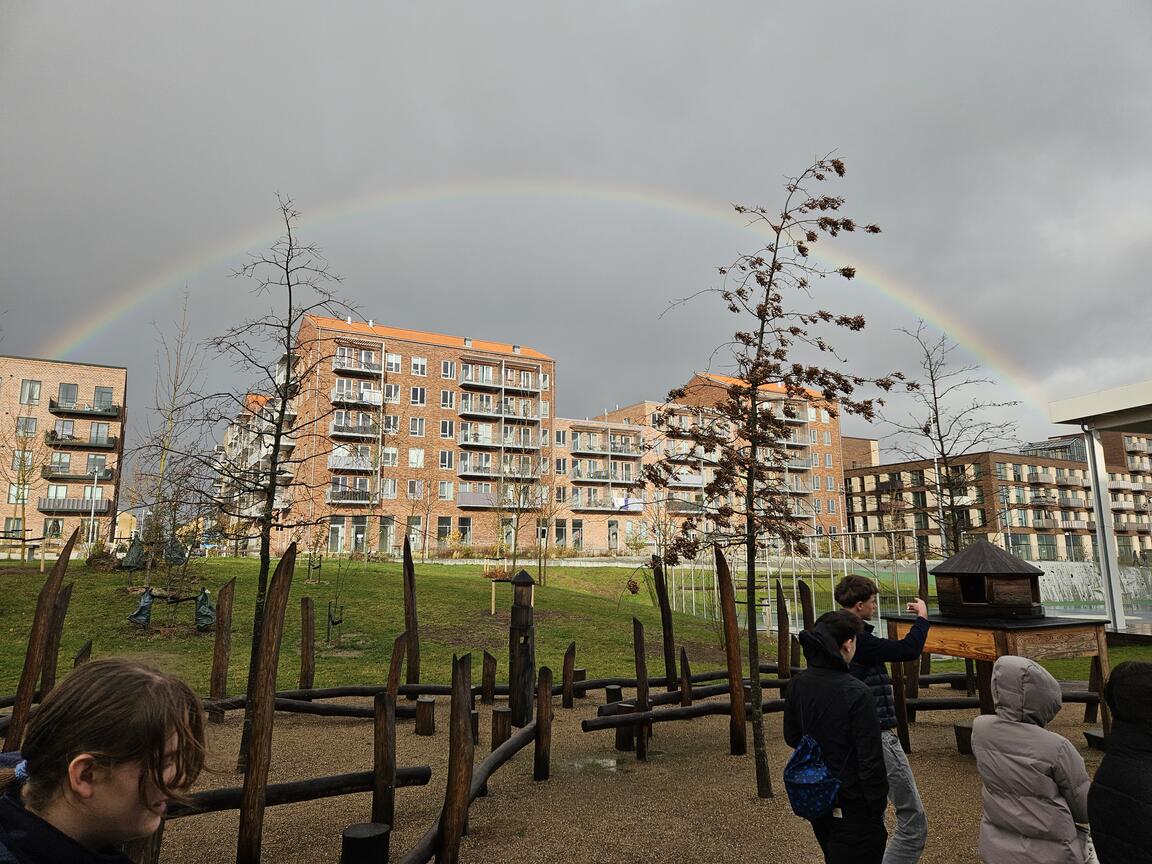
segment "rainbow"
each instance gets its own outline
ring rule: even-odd
[[[501,198],[550,198],[652,208],[748,229],[747,218],[735,213],[730,204],[699,200],[651,189],[579,182],[478,181],[459,183],[423,185],[330,203],[301,216],[303,229],[405,205]],[[270,221],[186,257],[132,285],[97,310],[58,330],[39,356],[66,359],[147,300],[187,284],[190,277],[213,265],[268,246],[282,232],[279,222]],[[957,343],[1010,386],[1027,406],[1046,418],[1047,396],[1001,351],[930,298],[873,265],[856,263],[857,281],[903,307]]]

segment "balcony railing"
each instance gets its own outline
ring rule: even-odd
[[[498,404],[490,400],[469,399],[466,395],[460,399],[459,413],[463,415],[473,415],[499,417],[502,413]]]
[[[330,400],[334,403],[359,404],[373,406],[381,406],[383,402],[383,391],[364,389],[358,390],[349,390],[338,388],[333,388],[330,393]]]
[[[50,446],[57,448],[96,449],[116,449],[118,442],[117,436],[111,436],[83,439],[72,436],[60,436],[53,430],[44,433],[44,440]]]
[[[569,505],[572,510],[633,513],[643,511],[645,503],[643,499],[617,499],[600,497],[592,498],[581,498],[570,500]]]
[[[1031,484],[1055,484],[1055,475],[1049,472],[1037,471],[1030,471],[1027,475],[1027,482]]]
[[[1107,486],[1110,491],[1131,491],[1137,488],[1141,488],[1129,481],[1119,480],[1109,480]]]
[[[373,496],[371,491],[367,490],[343,488],[330,488],[326,494],[326,499],[327,503],[338,504],[363,505],[370,504]]]
[[[1048,495],[1034,495],[1030,502],[1033,507],[1039,507],[1044,508],[1057,506],[1059,500],[1056,496]]]
[[[1087,520],[1063,520],[1060,524],[1062,529],[1067,530],[1095,530],[1095,522]]]
[[[335,436],[346,436],[362,438],[377,438],[379,435],[379,427],[374,424],[340,424],[333,422],[329,424],[329,434]]]
[[[1131,511],[1135,510],[1135,505],[1133,501],[1119,500],[1113,500],[1111,503],[1112,510]]]
[[[494,466],[490,464],[473,464],[462,460],[458,465],[457,473],[462,476],[492,476],[496,473]]]
[[[503,388],[525,392],[536,392],[540,391],[539,380],[536,375],[529,375],[526,380],[522,380],[520,374],[505,374],[503,381]]]
[[[572,480],[576,481],[605,483],[609,481],[611,477],[609,469],[594,469],[594,470],[578,468],[574,468],[568,473]]]
[[[499,389],[503,385],[491,374],[479,374],[474,371],[462,371],[459,377],[459,383],[463,386],[468,386],[492,389]]]
[[[522,500],[513,497],[507,498],[500,504],[497,494],[492,492],[461,492],[457,493],[456,502],[458,507],[472,507],[514,509],[530,509],[537,506],[538,502],[531,500],[532,496],[526,496]]]
[[[1118,520],[1114,522],[1114,530],[1119,532],[1130,533],[1136,531],[1139,523],[1132,521],[1122,521]]]
[[[364,361],[354,356],[350,357],[344,357],[337,355],[332,362],[332,370],[340,372],[354,372],[377,375],[381,374],[382,370],[382,364],[369,361]]]
[[[791,470],[811,470],[812,466],[809,460],[791,459],[783,463],[785,467]]]
[[[506,419],[536,421],[540,420],[539,413],[533,405],[530,405],[517,408],[510,404],[506,403],[499,406],[499,414]]]
[[[103,514],[109,511],[111,504],[111,499],[56,498],[38,498],[38,511],[46,513],[66,513],[89,514],[93,512]]]
[[[82,403],[75,401],[62,401],[55,399],[49,399],[49,409],[51,413],[60,415],[91,416],[113,418],[119,417],[121,412],[121,406],[113,403]]]
[[[703,485],[704,480],[702,474],[678,474],[670,477],[667,485],[677,487],[699,487]]]
[[[372,456],[357,456],[341,454],[329,454],[327,461],[328,469],[339,470],[362,471],[372,471],[374,467]]]
[[[1060,497],[1058,500],[1058,505],[1063,508],[1076,509],[1083,510],[1090,506],[1088,499],[1076,497]]]
[[[1144,453],[1148,452],[1148,445],[1145,441],[1128,436],[1124,436],[1124,447],[1127,452]]]
[[[1033,528],[1037,530],[1052,530],[1056,528],[1057,524],[1056,520],[1041,518],[1033,519]]]
[[[490,436],[484,436],[474,433],[463,433],[459,433],[457,440],[459,444],[469,446],[492,447],[501,447],[500,440],[495,440]]]
[[[535,436],[519,437],[509,437],[502,438],[502,444],[505,448],[514,449],[539,449],[541,445],[540,439]]]
[[[90,484],[93,480],[93,473],[75,472],[69,467],[47,465],[41,467],[40,474],[42,479],[81,483],[86,482]],[[97,471],[96,482],[110,482],[114,477],[114,469],[106,468]]]
[[[1143,459],[1128,457],[1126,461],[1129,470],[1135,472],[1147,473],[1151,470],[1147,459]]]

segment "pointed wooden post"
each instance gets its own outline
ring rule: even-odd
[[[276,674],[278,667],[285,616],[296,557],[296,544],[292,543],[278,564],[268,588],[253,693],[251,737],[241,798],[240,817],[237,845],[236,864],[257,864],[260,860],[266,785],[271,756]]]
[[[312,688],[314,684],[315,662],[315,620],[314,603],[312,597],[301,597],[301,634],[299,688],[303,690]],[[311,701],[309,697],[305,697],[305,701]]]
[[[88,639],[84,644],[75,654],[73,668],[77,668],[90,660],[92,651],[92,640]]]
[[[649,710],[649,689],[643,626],[639,619],[633,618],[634,651],[636,671],[636,703],[635,710],[640,713]],[[645,761],[647,757],[648,726],[643,723],[638,723],[634,728],[636,754],[638,760]]]
[[[663,564],[659,556],[654,555],[651,559],[655,588],[660,611],[664,662],[665,668],[667,690],[672,693],[677,689],[676,660],[672,616]]]
[[[396,741],[395,695],[383,691],[374,697],[374,772],[371,822],[394,827],[395,803]]]
[[[79,530],[77,528],[68,540],[51,572],[45,581],[39,593],[25,655],[24,663],[8,725],[3,750],[8,751],[19,750],[42,668],[55,608],[60,589]]]
[[[59,656],[59,652],[65,620],[70,602],[74,583],[69,583],[60,590],[54,605],[52,624],[49,634],[49,638],[45,650],[45,658],[41,673],[40,694],[41,702],[55,685]]]
[[[738,624],[736,614],[734,588],[729,567],[720,547],[717,543],[714,547],[717,575],[717,581],[724,627],[725,647],[729,685],[730,710],[730,755],[743,755],[747,752],[746,731],[746,715],[742,674],[742,666]]]
[[[920,549],[918,581],[918,595],[923,602],[927,605],[929,600],[929,575],[926,560],[926,554],[924,549]],[[920,673],[926,675],[931,673],[931,652],[924,652],[920,659]]]
[[[227,691],[227,682],[231,643],[233,604],[236,578],[232,578],[219,590],[217,598],[213,654],[209,682],[210,699],[223,699]],[[224,720],[225,712],[218,709],[210,709],[207,714],[210,721],[219,723]]]
[[[394,642],[386,684],[387,692],[396,700],[400,684],[400,674],[406,653],[407,643],[407,631],[401,633],[395,638]]]
[[[680,678],[679,682],[680,692],[680,704],[685,707],[690,706],[693,698],[692,695],[691,672],[688,658],[685,647],[681,647],[680,658]]]
[[[420,684],[420,652],[414,566],[409,536],[406,531],[403,546],[403,578],[406,643],[407,668],[405,681],[409,684]]]
[[[449,756],[445,796],[439,824],[439,840],[435,860],[437,864],[456,864],[459,859],[459,843],[466,823],[473,769],[474,749],[470,718],[471,684],[471,655],[466,655],[459,660],[453,659],[452,690],[450,713]]]
[[[803,630],[810,630],[814,627],[815,621],[815,615],[813,598],[810,586],[804,580],[798,580],[797,583],[803,619]]]
[[[494,704],[495,700],[496,658],[486,650],[483,653],[482,681],[481,698],[482,704]]]
[[[782,587],[778,578],[775,585],[776,616],[777,620],[777,645],[778,677],[783,678],[791,677],[791,654],[790,625]]]
[[[563,658],[562,681],[562,707],[566,709],[574,708],[574,683],[576,644],[573,640],[568,647]]]
[[[535,583],[526,570],[522,570],[511,579],[513,590],[513,603],[509,628],[509,704],[513,726],[522,727],[530,722],[532,715],[533,689],[535,685],[535,656],[534,615],[532,605],[532,590]]]

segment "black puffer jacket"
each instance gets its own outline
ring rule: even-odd
[[[1152,851],[1152,727],[1116,719],[1113,724],[1107,743],[1107,752],[1096,773],[1088,794],[1088,810],[1093,840],[1101,864],[1125,864],[1149,860]]]
[[[921,656],[929,628],[928,619],[918,618],[903,639],[893,640],[878,637],[873,634],[873,626],[865,621],[865,632],[858,635],[856,653],[851,666],[852,675],[868,686],[874,696],[875,708],[881,729],[885,730],[895,728],[897,724],[892,683],[884,661],[904,662],[917,659]]]
[[[830,771],[839,778],[841,785],[839,801],[841,806],[856,806],[872,813],[883,812],[887,802],[888,784],[880,737],[880,731],[870,690],[851,675],[834,639],[823,624],[819,623],[810,631],[801,632],[799,637],[809,666],[789,684],[783,720],[785,739],[789,746],[796,747],[805,733],[812,736],[820,746]]]

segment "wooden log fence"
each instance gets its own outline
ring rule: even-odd
[[[611,716],[600,716],[583,720],[580,725],[583,732],[590,732],[608,729],[617,729],[624,726],[633,726],[637,728],[642,724],[646,727],[651,724],[692,719],[697,717],[713,715],[723,715],[732,716],[731,703],[727,700],[715,700],[693,704],[685,707],[677,706],[632,713],[622,713]],[[771,699],[762,701],[762,713],[778,713],[784,711],[785,699]],[[747,717],[748,704],[742,700],[739,704],[740,713]]]
[[[494,704],[496,691],[496,658],[485,649],[483,656],[481,695],[481,703],[490,705]]]

